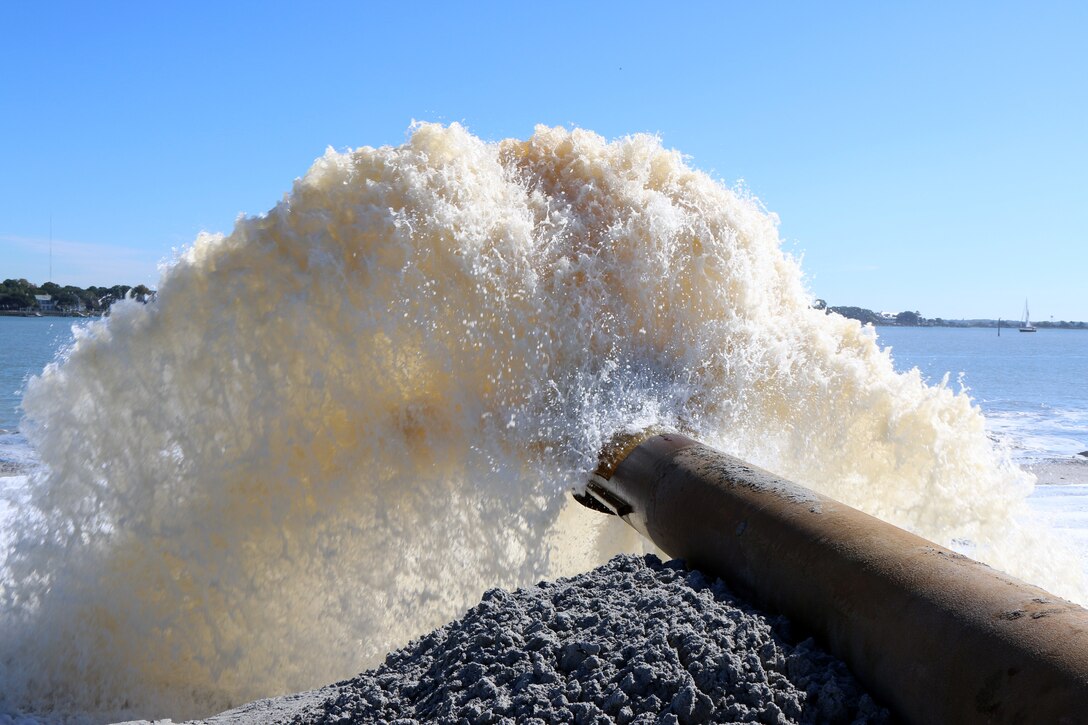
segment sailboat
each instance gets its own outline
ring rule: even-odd
[[[1030,319],[1028,304],[1027,300],[1025,298],[1025,306],[1023,320],[1022,324],[1019,329],[1020,332],[1028,332],[1033,333],[1037,331],[1037,328],[1031,324]]]

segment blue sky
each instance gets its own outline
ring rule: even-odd
[[[1017,318],[1027,296],[1036,319],[1088,319],[1088,3],[612,3],[210,3],[192,2],[3,3],[0,14],[0,276],[46,281],[51,218],[55,281],[64,284],[156,283],[156,265],[203,231],[229,231],[238,213],[258,214],[271,207],[324,149],[401,143],[411,120],[461,122],[483,138],[526,137],[537,123],[590,128],[609,138],[649,131],[730,186],[740,179],[780,218],[785,247],[802,258],[814,294],[831,302],[892,311],[917,310],[928,316]]]

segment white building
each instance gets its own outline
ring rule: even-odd
[[[56,305],[51,295],[35,295],[35,296],[39,309],[43,311],[52,311],[56,310]]]

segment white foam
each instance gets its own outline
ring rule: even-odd
[[[1067,457],[1078,454],[1086,448],[1085,433],[1088,428],[1088,413],[1081,410],[1048,408],[1040,411],[995,411],[987,414],[987,427],[1008,446],[1016,461],[1029,464],[1035,461]]]
[[[4,572],[0,683],[8,707],[183,717],[209,713],[260,696],[304,689],[352,674],[412,636],[455,616],[489,586],[512,586],[603,561],[608,553],[638,545],[621,524],[564,509],[566,489],[582,485],[601,445],[617,430],[651,424],[671,426],[945,544],[962,539],[998,567],[1083,601],[1083,587],[1063,561],[1018,524],[1032,482],[990,444],[981,415],[966,397],[894,372],[890,361],[859,324],[812,309],[797,262],[781,251],[774,216],[691,168],[649,136],[607,142],[588,131],[539,128],[530,140],[486,144],[458,126],[419,125],[403,147],[326,153],[267,216],[240,219],[230,236],[204,235],[163,275],[156,303],[119,303],[110,318],[82,329],[65,363],[51,366],[27,387],[27,432],[48,468],[34,480]]]

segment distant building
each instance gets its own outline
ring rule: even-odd
[[[52,311],[56,310],[56,305],[51,295],[35,295],[35,299],[40,310],[45,311]]]

